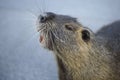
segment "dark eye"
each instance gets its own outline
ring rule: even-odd
[[[45,16],[40,16],[40,22],[45,22],[47,19]]]
[[[87,30],[83,30],[82,33],[82,39],[86,42],[90,40],[90,32]]]
[[[65,28],[68,30],[72,31],[73,29],[74,28],[70,25],[65,25]]]

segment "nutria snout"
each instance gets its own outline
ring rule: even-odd
[[[42,23],[47,22],[45,21],[50,20],[54,18],[55,16],[55,14],[51,12],[47,12],[45,13],[40,15],[39,17],[39,21]]]

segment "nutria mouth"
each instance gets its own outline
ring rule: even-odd
[[[50,50],[53,50],[53,39],[54,39],[51,31],[50,31],[46,29],[42,29],[44,30],[39,30],[40,34],[39,42],[40,40],[40,42],[43,46],[44,47]]]

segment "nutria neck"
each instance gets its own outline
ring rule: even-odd
[[[80,52],[76,53],[81,55],[74,56],[76,55],[72,55],[72,56],[73,57],[69,58],[64,59],[64,60],[57,56],[57,59],[59,71],[59,79],[62,80],[113,80],[112,78],[115,76],[111,74],[114,72],[112,71],[111,67],[110,63],[111,64],[110,58],[107,56],[106,55],[106,54],[103,48],[101,50],[101,47],[98,47],[98,45],[94,47],[95,48],[91,50],[87,53],[78,53]],[[82,55],[80,54],[84,54],[84,56],[80,56]]]

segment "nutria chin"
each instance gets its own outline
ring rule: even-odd
[[[115,26],[114,23],[103,28],[96,33],[96,34],[92,32],[89,28],[84,27],[82,24],[77,21],[77,19],[66,15],[59,15],[54,13],[48,12],[46,12],[44,16],[40,15],[38,18],[38,30],[40,33],[40,43],[46,48],[52,51],[55,55],[57,60],[59,72],[59,80],[120,80],[120,65],[119,67],[120,61],[120,56],[119,58],[120,52],[120,27],[120,22],[118,22],[119,24],[119,26]]]

